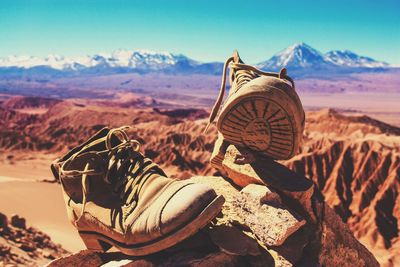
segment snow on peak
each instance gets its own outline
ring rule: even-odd
[[[148,50],[130,50],[120,49],[110,53],[101,53],[91,56],[75,56],[67,57],[56,55],[50,55],[44,58],[29,56],[12,56],[0,58],[0,67],[8,67],[29,68],[37,66],[46,66],[54,69],[63,70],[69,69],[73,70],[84,67],[88,68],[103,65],[111,67],[145,68],[152,69],[161,69],[168,66],[175,65],[180,60],[187,60],[189,59],[182,55],[177,55],[167,52],[159,52]]]
[[[377,61],[371,58],[363,56],[360,56],[351,51],[347,50],[335,50],[327,53],[326,54],[327,58],[333,63],[337,65],[351,67],[362,67],[371,68],[388,67],[389,65],[388,63]]]
[[[166,52],[158,52],[150,50],[133,50],[119,49],[109,53],[100,53],[90,56],[70,56],[50,55],[46,57],[24,56],[11,56],[0,58],[0,67],[14,67],[26,69],[39,66],[43,66],[59,70],[81,70],[87,68],[97,67],[106,68],[128,68],[140,70],[164,70],[170,67],[176,67],[181,70],[202,64],[201,63],[190,59],[183,55]],[[281,67],[286,67],[290,69],[305,69],[310,68],[314,69],[351,68],[381,68],[390,67],[388,63],[377,61],[368,57],[360,56],[348,50],[339,50],[331,51],[325,54],[320,52],[304,42],[300,42],[294,44],[279,52],[268,60],[257,65],[262,69],[278,71]]]
[[[272,58],[259,64],[260,68],[273,69],[278,69],[282,67],[289,67],[293,68],[306,67],[311,67],[315,65],[328,65],[330,64],[326,59],[324,55],[318,51],[307,44],[301,42],[288,47],[274,55]]]
[[[281,51],[276,54],[268,60],[260,63],[258,65],[261,69],[277,70],[283,67],[287,67],[292,69],[309,68],[325,69],[326,68],[353,67],[362,68],[371,68],[390,67],[387,63],[374,60],[374,59],[358,55],[348,50],[339,50],[331,51],[325,54],[322,53],[303,42],[300,42],[292,45]]]

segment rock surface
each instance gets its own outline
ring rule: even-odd
[[[69,253],[59,245],[53,243],[48,235],[31,227],[27,227],[25,219],[17,215],[12,215],[10,222],[5,214],[0,213],[0,266],[39,266],[44,264],[49,261],[60,257]]]
[[[190,178],[194,182],[206,184],[213,187],[219,194],[223,194],[226,200],[220,215],[196,235],[165,251],[144,257],[137,258],[125,256],[117,252],[100,253],[85,251],[52,261],[49,266],[65,266],[70,265],[91,266],[95,265],[114,266],[295,266],[315,266],[319,264],[326,266],[380,266],[372,254],[354,238],[348,228],[333,211],[321,202],[319,204],[325,211],[317,213],[322,217],[317,224],[305,217],[297,213],[290,201],[285,200],[285,195],[264,185],[249,185],[242,189],[230,183],[222,177],[212,176],[197,176]],[[314,194],[308,201],[322,201]]]
[[[290,170],[278,163],[268,158],[261,155],[251,155],[251,162],[244,164],[237,164],[235,159],[243,157],[241,153],[235,146],[231,145],[227,149],[224,159],[222,163],[222,167],[232,181],[240,185],[245,180],[251,181],[258,180],[281,195],[288,207],[301,213],[308,221],[311,226],[318,234],[319,242],[310,242],[310,245],[319,250],[319,262],[324,266],[378,266],[379,264],[368,250],[356,240],[347,226],[343,223],[341,219],[329,206],[325,204],[321,194],[311,181],[306,178]]]
[[[11,225],[18,228],[22,229],[26,229],[26,222],[25,218],[21,217],[18,215],[13,215],[11,218]]]

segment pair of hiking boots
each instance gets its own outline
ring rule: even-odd
[[[157,252],[172,246],[194,234],[215,218],[220,211],[224,202],[224,197],[218,194],[209,186],[168,178],[160,167],[140,153],[140,143],[129,138],[124,128],[110,129],[104,128],[83,144],[74,148],[51,165],[54,176],[60,181],[69,219],[76,228],[88,249],[98,251],[106,251],[112,246],[129,255],[140,256]],[[226,70],[229,64],[231,68],[231,91],[217,122],[219,137],[223,139],[223,143],[234,144],[265,154],[277,159],[287,158],[293,155],[300,142],[299,134],[304,124],[304,113],[299,100],[294,90],[294,84],[284,70],[279,73],[266,73],[243,63],[237,53],[225,62],[221,91],[210,117],[211,124],[218,112],[224,94]],[[214,166],[218,168],[222,162],[216,161],[214,156]],[[217,154],[224,153],[223,149],[217,148]]]

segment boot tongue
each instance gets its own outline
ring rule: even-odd
[[[97,171],[101,172],[101,166],[95,166],[93,159],[93,153],[87,152],[85,153],[81,153],[75,157],[71,160],[66,161],[61,167],[60,178],[61,183],[66,194],[70,196],[76,203],[81,203],[83,197],[82,186],[82,175],[78,172],[83,172],[88,164],[90,169],[99,170]]]
[[[84,143],[78,146],[73,148],[67,153],[63,156],[54,161],[51,165],[51,170],[55,179],[59,181],[60,175],[60,171],[61,167],[65,162],[76,154],[80,152],[81,150],[97,140],[102,138],[104,139],[107,135],[110,130],[106,127],[104,128],[103,128],[91,137]]]
[[[56,173],[60,173],[60,180],[63,186],[65,193],[71,197],[75,202],[79,203],[83,200],[82,183],[82,174],[78,173],[85,170],[86,165],[89,164],[90,169],[94,170],[99,173],[105,173],[96,175],[105,175],[109,158],[106,142],[109,142],[110,147],[115,147],[121,144],[122,140],[117,135],[109,134],[110,130],[108,128],[104,128],[82,145],[71,150],[67,155],[63,157],[64,162],[59,162],[57,166],[61,165],[58,172],[54,166]]]
[[[233,62],[235,63],[239,63],[244,64],[244,63],[241,59],[237,50],[234,50],[232,57],[233,57]]]
[[[115,135],[111,135],[110,139],[112,147],[114,147],[122,143],[122,141]]]
[[[84,171],[87,164],[90,164],[90,168],[95,170],[99,172],[105,171],[106,167],[106,162],[108,162],[107,156],[106,141],[106,136],[97,139],[91,140],[92,142],[88,143],[82,147],[80,151],[70,157],[70,159],[65,161],[61,168],[61,175],[60,179],[64,190],[75,202],[79,203],[83,200],[82,183],[82,174],[71,174],[71,172],[78,171]],[[112,136],[110,141],[113,146],[121,143],[118,137]]]

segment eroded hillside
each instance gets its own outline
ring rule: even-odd
[[[399,264],[400,240],[399,242],[400,194],[400,129],[365,116],[351,117],[342,115],[332,110],[323,110],[318,112],[308,112],[303,146],[301,154],[286,162],[286,165],[315,181],[325,196],[327,202],[347,223],[357,238],[373,252],[380,262],[388,266]],[[127,106],[125,102],[84,101],[80,100],[56,101],[36,101],[31,106],[26,98],[4,102],[0,109],[0,159],[5,164],[10,161],[16,161],[28,153],[32,155],[45,153],[57,156],[86,139],[104,126],[117,127],[124,125],[132,126],[130,133],[142,143],[145,154],[164,167],[169,175],[186,178],[192,175],[209,175],[215,172],[208,163],[216,136],[216,129],[212,128],[207,135],[202,134],[206,123],[207,112],[203,110],[175,110],[152,107],[152,100],[148,98],[146,106],[137,99]],[[36,104],[40,106],[42,112],[32,112]]]

